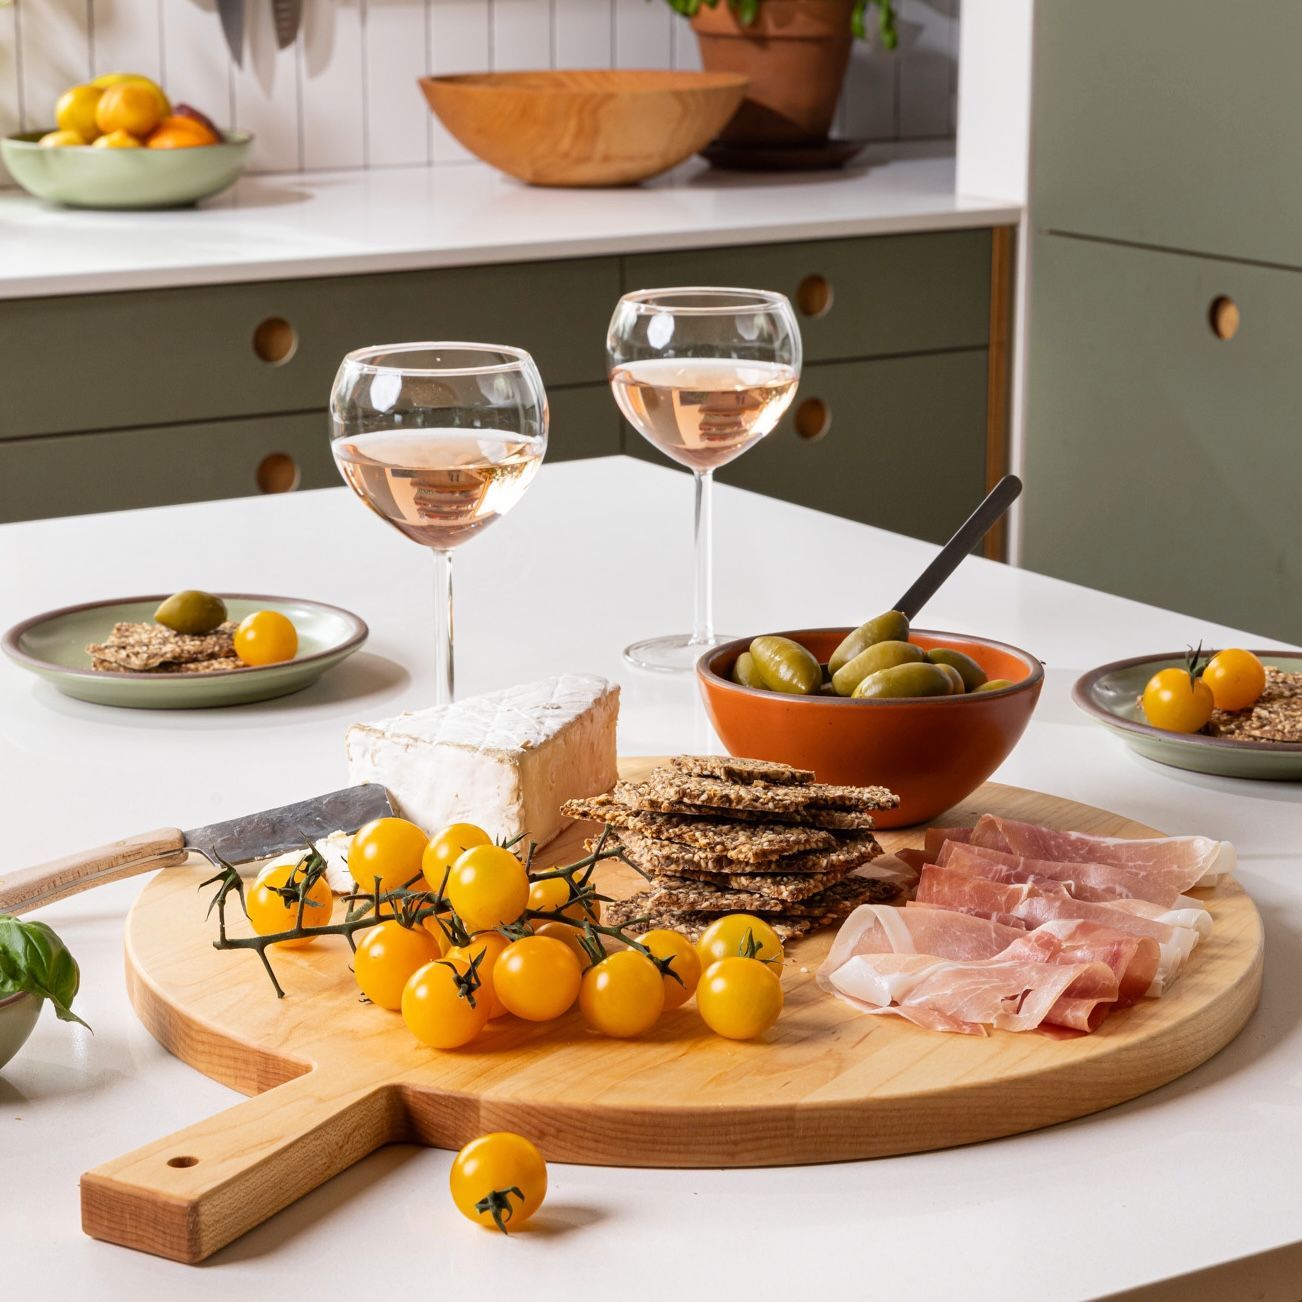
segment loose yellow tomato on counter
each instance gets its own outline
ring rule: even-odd
[[[469,964],[473,960],[479,958],[476,968],[481,984],[477,997],[485,1000],[489,1007],[489,1019],[504,1016],[507,1011],[496,994],[494,983],[494,969],[497,960],[512,942],[500,931],[486,931],[472,936],[468,944],[448,949],[446,957]]]
[[[1251,652],[1238,648],[1230,648],[1219,652],[1212,657],[1202,675],[1202,680],[1210,688],[1216,708],[1225,711],[1245,710],[1256,704],[1263,692],[1266,684],[1266,673],[1262,662]]]
[[[713,962],[704,973],[696,990],[697,1006],[703,1020],[712,1031],[727,1038],[741,1040],[751,1039],[761,1034],[775,1023],[783,1007],[784,998],[779,976],[763,963],[749,958],[729,957]]]
[[[235,653],[244,664],[250,666],[263,666],[292,660],[297,652],[298,640],[295,626],[285,615],[275,611],[257,611],[245,617],[238,626],[233,638]]]
[[[396,1010],[400,1008],[404,989],[411,976],[420,968],[440,957],[439,943],[422,927],[409,928],[396,921],[385,921],[367,931],[357,946],[353,961],[354,975],[360,990],[373,1003],[385,1009]]]
[[[656,958],[670,961],[672,970],[679,978],[666,974],[662,976],[665,1009],[669,1010],[680,1006],[693,996],[698,985],[702,970],[701,959],[694,945],[685,935],[666,929],[655,929],[637,938],[646,946]]]
[[[530,935],[511,943],[497,959],[493,974],[494,993],[508,1011],[523,1020],[542,1022],[560,1017],[572,1006],[579,993],[582,977],[579,961],[572,949],[561,941],[547,936]]]
[[[580,928],[588,919],[599,923],[601,916],[601,905],[599,900],[572,900],[569,882],[563,877],[533,879],[530,884],[527,905],[530,910],[548,913],[561,913],[564,917],[572,919]]]
[[[293,929],[299,925],[299,900],[303,900],[302,927],[313,928],[329,925],[333,911],[334,897],[324,877],[320,877],[304,892],[305,873],[295,864],[287,863],[264,870],[246,893],[246,911],[253,929],[260,935],[268,935]],[[289,948],[304,947],[316,938],[308,936],[296,939],[277,942],[278,946]]]
[[[664,1008],[665,992],[661,973],[652,960],[633,949],[624,949],[610,955],[583,974],[579,995],[580,1008],[586,1022],[597,1031],[615,1038],[631,1038],[643,1034],[654,1026]]]
[[[350,844],[347,859],[349,871],[361,890],[368,892],[374,891],[377,876],[381,893],[396,891],[422,874],[422,856],[428,841],[424,830],[408,820],[391,816],[372,820],[357,831]]]
[[[471,847],[491,844],[491,837],[478,826],[466,823],[456,823],[442,829],[429,840],[422,857],[422,869],[431,890],[438,891],[443,888],[445,877],[462,853]]]
[[[525,910],[529,892],[529,881],[523,865],[508,849],[494,845],[476,845],[466,850],[456,860],[447,884],[446,896],[457,914],[471,931],[485,930],[516,921]]]
[[[751,956],[765,963],[781,964],[784,956],[781,940],[771,926],[759,916],[738,913],[725,915],[710,925],[696,942],[696,948],[703,967],[723,958],[738,956]],[[752,955],[747,955],[745,951],[752,944],[758,947]]]
[[[414,972],[403,989],[400,1006],[404,1022],[416,1037],[430,1047],[444,1049],[460,1047],[470,1042],[482,1031],[489,1018],[489,1001],[480,990],[471,989],[467,976],[470,965],[463,959],[444,958],[429,963]]]
[[[522,1136],[509,1132],[495,1132],[477,1138],[462,1148],[455,1158],[450,1171],[450,1191],[457,1209],[470,1220],[489,1228],[495,1227],[505,1233],[521,1225],[539,1209],[546,1195],[548,1183],[546,1166],[536,1146]]]
[[[1171,667],[1159,671],[1150,678],[1144,690],[1142,698],[1143,712],[1148,723],[1160,729],[1181,733],[1195,733],[1205,726],[1209,719],[1214,705],[1214,699],[1210,686],[1200,678],[1194,678],[1187,669]]]

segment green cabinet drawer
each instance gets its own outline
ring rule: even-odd
[[[549,437],[546,462],[554,462],[620,454],[621,449],[622,421],[608,384],[603,383],[549,391]]]
[[[737,247],[635,256],[624,259],[624,291],[674,285],[737,285],[783,291],[797,306],[807,362],[985,346],[989,336],[991,257],[991,233],[989,229]],[[807,309],[823,304],[821,314],[801,309],[802,302]]]
[[[0,353],[5,359],[5,401],[0,407],[0,438],[178,423],[248,415],[314,410],[325,407],[340,359],[352,348],[389,341],[449,338],[486,340],[523,346],[533,352],[548,387],[604,380],[602,341],[619,289],[619,260],[610,258],[118,293],[0,302]],[[272,318],[289,323],[295,344],[284,361],[269,364],[254,350],[255,331]],[[270,331],[270,341],[284,343],[288,335]]]
[[[1039,229],[1078,233],[1183,250],[1302,266],[1302,227],[1296,219],[1302,200],[1302,117],[1299,113],[1299,52],[1302,48],[1302,5],[1258,2],[1228,5],[1217,0],[1042,0],[1036,7],[1032,219]]]
[[[985,488],[987,353],[983,348],[942,354],[806,366],[794,405],[774,432],[718,474],[719,481],[930,541],[943,542],[979,502]],[[629,426],[625,428],[625,451],[644,459],[671,465]]]
[[[1298,365],[1298,341],[1302,336],[1302,274],[1046,235],[1033,248],[1032,340],[1028,354],[1023,561],[1030,568],[1189,614],[1188,638],[1197,643],[1200,617],[1302,643],[1302,516],[1297,507],[1302,474],[1302,370]],[[1242,324],[1233,339],[1221,340],[1209,326],[1209,303],[1226,294],[1238,305]]]

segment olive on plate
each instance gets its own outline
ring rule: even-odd
[[[160,604],[153,616],[156,622],[178,633],[186,635],[203,635],[213,631],[227,619],[227,609],[223,600],[213,594],[200,590],[183,590],[172,595]]]

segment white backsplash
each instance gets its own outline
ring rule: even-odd
[[[364,167],[456,160],[465,156],[427,111],[415,83],[425,73],[544,67],[698,67],[697,45],[688,25],[661,0],[304,0],[303,27],[294,46],[279,52],[274,41],[271,0],[246,0],[246,54],[241,68],[228,55],[214,0],[20,0],[0,10],[0,133],[52,126],[54,100],[64,88],[98,73],[127,69],[161,79],[172,98],[195,105],[218,121],[255,132],[254,171],[285,171]],[[947,136],[954,134],[959,0],[898,0],[900,48],[895,55],[858,41],[837,119],[836,135],[877,140]]]

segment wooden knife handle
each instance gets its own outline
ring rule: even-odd
[[[182,862],[187,856],[183,832],[174,828],[163,828],[133,836],[41,865],[0,875],[0,912],[17,915],[101,884]]]

